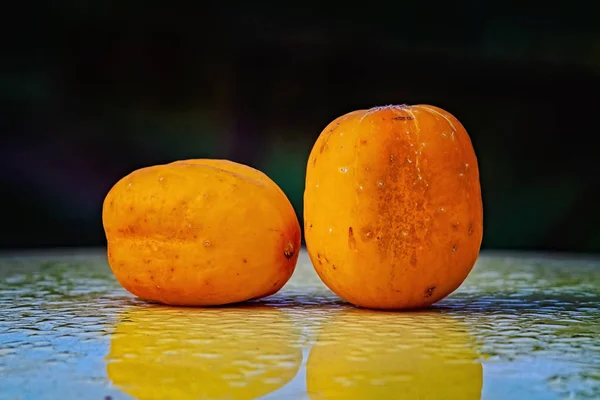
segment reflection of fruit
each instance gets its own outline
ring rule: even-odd
[[[472,338],[460,322],[449,316],[434,312],[397,314],[377,313],[366,310],[348,310],[333,317],[318,335],[316,344],[312,347],[307,363],[307,387],[311,398],[320,399],[338,398],[345,399],[480,399],[483,377],[481,364],[476,361],[478,357]]]
[[[305,239],[311,260],[320,277],[331,290],[346,300],[359,306],[385,309],[426,307],[450,294],[464,281],[478,257],[482,236],[482,205],[477,160],[468,133],[456,118],[440,108],[419,105],[380,107],[352,112],[337,119],[327,126],[315,143],[308,161],[304,205]]]
[[[283,311],[266,307],[256,307],[189,310],[158,308],[134,308],[121,315],[110,342],[110,349],[107,359],[107,373],[112,383],[125,392],[139,399],[252,399],[280,389],[295,376],[302,361],[299,333]]]
[[[118,281],[129,291],[142,298],[172,305],[217,305],[238,302],[267,296],[276,292],[289,280],[295,268],[300,246],[300,227],[293,208],[279,187],[263,173],[244,165],[222,160],[187,160],[137,170],[120,180],[107,195],[103,208],[103,221],[108,244],[109,263]]]

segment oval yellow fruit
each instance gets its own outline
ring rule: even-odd
[[[483,230],[483,212],[477,159],[467,132],[456,118],[440,108],[425,105],[380,107],[352,112],[335,120],[325,128],[314,145],[308,161],[304,205],[305,240],[312,263],[324,283],[340,297],[358,306],[383,309],[401,309],[425,307],[447,296],[460,286],[471,270],[479,254]]]
[[[185,160],[167,164],[138,169],[117,182],[107,195],[103,207],[103,223],[108,244],[108,260],[114,274],[124,288],[141,298],[171,305],[201,306],[226,304],[264,297],[277,292],[289,279],[294,271],[300,247],[300,227],[292,205],[278,186],[263,173],[244,165],[224,160]]]

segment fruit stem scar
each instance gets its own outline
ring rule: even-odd
[[[288,259],[289,259],[294,255],[295,251],[292,242],[288,242],[284,250],[284,256]]]

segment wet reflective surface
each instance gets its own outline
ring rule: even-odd
[[[294,276],[281,293],[261,301],[231,307],[202,309],[164,307],[139,301],[123,290],[114,279],[101,252],[64,255],[6,256],[0,258],[0,399],[128,399],[281,399],[479,399],[527,399],[600,398],[600,261],[527,255],[483,254],[469,278],[455,294],[427,310],[418,312],[382,312],[357,309],[340,300],[323,287],[303,253]]]

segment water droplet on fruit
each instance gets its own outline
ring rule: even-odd
[[[383,180],[382,182],[381,180],[377,182],[378,186],[382,187],[384,185]]]
[[[410,163],[412,163],[412,160],[409,158],[407,158],[407,162]]]
[[[159,181],[161,181],[162,182],[164,178],[163,177],[159,177]]]
[[[329,233],[332,233],[333,229],[331,228],[329,228]]]
[[[469,167],[469,163],[465,163],[465,168],[468,168]]]
[[[464,177],[464,173],[460,173],[459,175],[461,178]]]
[[[208,241],[204,241],[204,243],[203,243],[205,247],[209,247],[211,246],[211,242],[207,240]]]
[[[359,190],[363,190],[363,185],[360,185],[359,188]]]
[[[340,172],[345,173],[349,172],[348,171],[348,168],[342,167],[341,169],[340,167]]]

